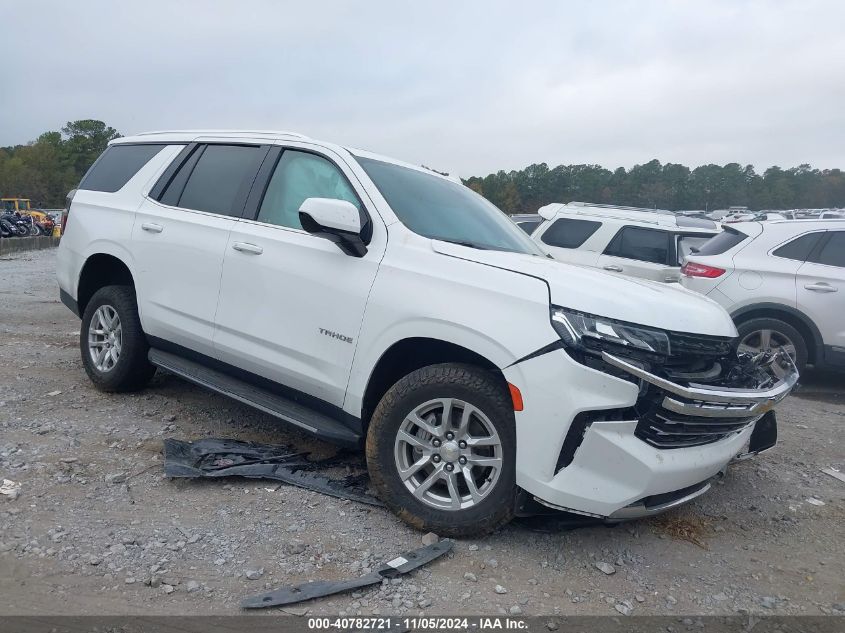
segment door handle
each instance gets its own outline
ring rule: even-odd
[[[603,266],[603,269],[608,271],[617,272],[623,272],[623,268],[617,265],[605,265],[607,266]]]
[[[835,287],[823,282],[817,282],[819,283],[808,284],[803,287],[808,290],[816,292],[828,293],[831,292],[837,292],[839,289]]]
[[[235,242],[232,244],[232,248],[240,252],[251,254],[258,255],[263,253],[263,247],[254,244],[243,242]]]
[[[141,228],[145,231],[153,233],[161,233],[164,227],[158,224],[152,223],[142,223]]]

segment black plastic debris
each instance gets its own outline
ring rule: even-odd
[[[317,471],[335,468],[345,463],[339,458],[316,461],[308,461],[307,453],[290,451],[288,447],[277,446],[223,439],[204,439],[191,442],[186,442],[168,438],[164,440],[165,476],[177,478],[214,478],[235,476],[276,480],[330,496],[381,507],[383,502],[366,493],[368,480],[365,473],[333,478]]]
[[[287,605],[352,590],[379,583],[384,579],[394,578],[418,568],[438,558],[452,549],[453,543],[449,538],[401,555],[379,566],[375,571],[355,579],[336,581],[316,581],[282,588],[245,598],[240,602],[243,609],[252,609]]]

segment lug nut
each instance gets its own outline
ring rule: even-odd
[[[453,464],[449,463],[447,463],[445,467],[446,470],[451,472],[454,468]]]
[[[459,448],[464,449],[466,449],[467,445],[466,441],[463,441],[463,440],[459,442]]]
[[[434,455],[432,458],[432,459],[434,463],[438,463],[441,461],[441,457],[438,455]]]
[[[438,439],[434,439],[432,442],[433,446],[436,447],[440,447],[441,445],[441,441]]]
[[[467,462],[467,458],[463,456],[461,456],[458,461],[461,465],[465,465]]]
[[[449,433],[446,433],[446,439],[448,440],[452,440],[454,436],[451,432],[447,432]]]

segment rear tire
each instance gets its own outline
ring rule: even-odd
[[[802,334],[790,324],[775,318],[762,317],[764,318],[755,318],[738,324],[737,329],[739,334],[740,350],[754,351],[771,350],[785,348],[792,357],[800,373],[806,368],[808,357],[808,347],[807,342]]]
[[[459,537],[489,533],[511,520],[514,514],[516,493],[515,473],[516,435],[512,401],[503,383],[488,371],[471,365],[439,364],[420,369],[402,378],[388,390],[375,409],[367,434],[366,455],[371,480],[381,499],[405,522],[422,531],[433,531],[442,536]],[[405,478],[400,475],[400,468],[407,470]],[[430,477],[434,483],[425,488]]]
[[[149,347],[139,319],[134,289],[130,286],[110,285],[99,289],[87,303],[81,322],[80,345],[83,365],[90,379],[99,390],[109,392],[123,392],[141,389],[149,382],[155,372],[155,367],[148,362],[147,356]]]

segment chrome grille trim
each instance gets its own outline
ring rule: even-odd
[[[616,356],[603,352],[602,357],[605,362],[632,375],[649,385],[649,393],[656,394],[648,410],[641,414],[635,432],[637,437],[654,447],[664,449],[685,448],[709,444],[745,431],[784,398],[788,395],[798,379],[798,372],[791,360],[783,376],[778,376],[771,364],[768,369],[777,383],[766,389],[738,389],[692,384],[685,386],[657,376]]]

